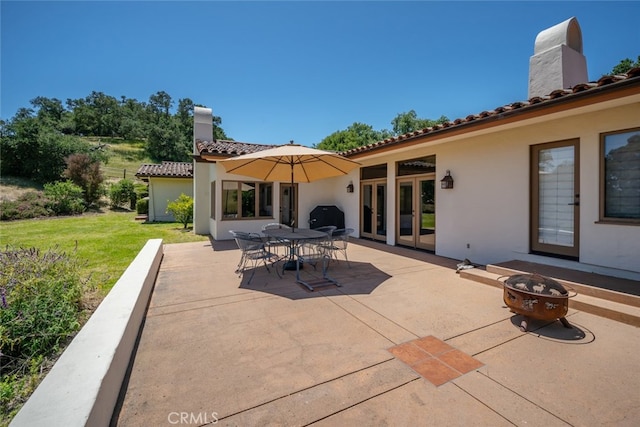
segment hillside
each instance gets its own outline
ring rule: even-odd
[[[101,169],[105,177],[105,183],[115,182],[123,178],[136,179],[135,174],[142,163],[153,163],[144,150],[145,141],[132,141],[115,138],[99,137],[82,138],[92,144],[105,150],[108,156],[108,162],[102,165]],[[29,190],[42,190],[42,186],[27,179],[2,175],[0,178],[0,198],[11,200],[15,200],[19,195]]]

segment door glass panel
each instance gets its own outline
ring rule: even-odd
[[[363,202],[363,233],[369,234],[373,233],[372,223],[373,213],[373,186],[369,184],[365,184],[363,187],[362,198]]]
[[[398,208],[399,214],[399,235],[401,239],[404,237],[409,237],[413,240],[413,186],[413,182],[401,182],[399,186],[399,204]]]
[[[292,191],[291,184],[281,184],[280,211],[280,216],[281,218],[280,223],[288,225],[292,225],[292,220],[295,220],[296,216],[295,207],[296,207],[295,190],[294,186]]]
[[[386,236],[386,184],[377,184],[376,187],[376,234],[382,236]]]
[[[431,179],[420,181],[420,203],[421,207],[420,212],[420,235],[419,237],[420,245],[429,249],[435,249],[435,181]]]
[[[540,150],[538,160],[539,195],[538,199],[539,205],[538,214],[539,218],[538,229],[538,243],[570,247],[574,246],[574,206],[575,198],[574,166],[575,158],[573,146],[560,147]]]

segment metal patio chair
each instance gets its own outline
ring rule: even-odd
[[[331,236],[331,245],[327,249],[331,258],[338,260],[338,253],[342,253],[346,261],[349,268],[351,268],[348,258],[347,253],[347,249],[349,240],[349,236],[355,231],[351,228],[345,228],[343,229],[338,229],[334,231]]]
[[[267,249],[271,252],[275,254],[281,259],[289,256],[291,251],[291,244],[288,240],[282,239],[272,238],[266,237],[266,241]],[[270,229],[284,229],[291,230],[291,227],[285,224],[277,223],[270,223],[263,226],[262,229],[263,232]]]
[[[249,269],[253,270],[247,284],[251,282],[259,263],[262,262],[269,273],[271,272],[268,263],[269,261],[272,265],[279,260],[277,255],[267,250],[266,239],[256,233],[250,233],[232,230],[230,232],[233,236],[241,252],[241,257],[235,272],[241,277]],[[282,278],[277,268],[273,267],[279,278]]]

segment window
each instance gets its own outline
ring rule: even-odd
[[[215,181],[210,182],[210,218],[215,220]]]
[[[273,183],[267,183],[245,182],[235,181],[224,181],[222,187],[222,201],[223,219],[231,219],[269,217],[273,217]]]
[[[601,135],[601,193],[600,214],[601,220],[640,224],[640,128],[636,129],[614,132]]]
[[[436,160],[435,155],[431,155],[420,158],[418,158],[397,162],[397,176],[402,176],[415,175],[429,173],[435,173]]]
[[[382,179],[387,177],[387,164],[381,164],[373,166],[364,167],[360,169],[360,176],[361,180],[376,179]]]

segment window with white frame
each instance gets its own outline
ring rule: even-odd
[[[640,128],[607,133],[601,135],[601,187],[600,220],[605,221],[611,221],[640,224]]]
[[[223,181],[221,198],[222,214],[223,219],[273,218],[273,183],[264,183],[240,181]]]

